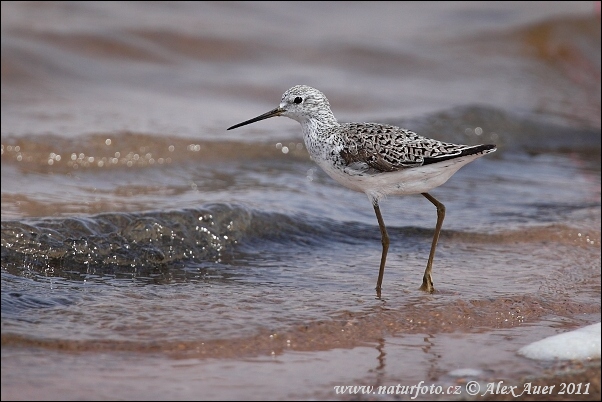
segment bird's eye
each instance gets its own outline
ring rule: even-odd
[[[294,103],[297,104],[298,104],[302,103],[303,99],[301,97],[297,97],[294,99]]]

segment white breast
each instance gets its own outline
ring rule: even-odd
[[[317,164],[331,177],[343,186],[353,190],[366,193],[371,200],[377,200],[389,195],[402,195],[417,194],[427,192],[443,184],[464,165],[484,155],[485,154],[476,154],[422,166],[406,168],[391,172],[363,173],[350,166],[340,169],[324,159],[316,160]]]

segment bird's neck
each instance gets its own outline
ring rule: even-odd
[[[327,160],[329,155],[333,149],[338,147],[341,141],[339,133],[340,125],[334,116],[330,119],[308,119],[301,122],[304,141],[306,148],[314,160],[321,166],[321,161]]]
[[[313,141],[323,142],[328,140],[328,139],[336,130],[340,125],[334,115],[329,111],[324,111],[317,116],[307,117],[300,121],[300,122],[305,140],[311,139]]]

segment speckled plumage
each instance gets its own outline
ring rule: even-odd
[[[374,123],[349,123],[340,125],[340,134],[343,139],[344,149],[340,152],[347,163],[360,162],[366,163],[376,170],[387,172],[437,162],[446,158],[459,156],[463,151],[473,148],[468,146],[442,142],[421,136],[411,131],[394,126]]]
[[[306,85],[296,85],[285,92],[278,107],[260,116],[232,126],[228,130],[275,116],[285,116],[295,120],[301,124],[305,145],[313,160],[329,175],[339,183],[351,189],[366,193],[374,207],[381,231],[383,246],[377,289],[379,296],[389,240],[379,207],[379,200],[390,194],[421,194],[437,207],[438,219],[430,254],[421,289],[430,292],[434,291],[431,275],[432,263],[446,207],[426,192],[444,183],[462,166],[484,155],[496,151],[495,145],[483,145],[469,146],[443,142],[421,136],[409,130],[390,125],[374,123],[351,123],[339,124],[331,110],[329,102],[322,92]]]

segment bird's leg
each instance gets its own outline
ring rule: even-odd
[[[431,293],[435,291],[433,284],[431,272],[432,272],[432,265],[434,257],[435,251],[438,241],[442,225],[445,215],[445,206],[428,193],[423,193],[421,194],[437,207],[437,221],[434,236],[432,242],[430,253],[423,279],[423,283],[419,290],[422,290]]]
[[[377,202],[376,200],[373,204],[381,232],[382,252],[380,267],[377,283],[376,289],[378,298],[380,297],[381,287],[383,279],[385,265],[389,244],[389,239],[383,219]]]

